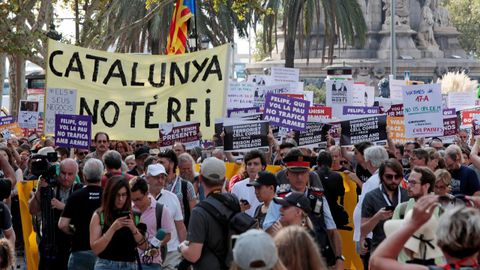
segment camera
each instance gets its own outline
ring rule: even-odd
[[[30,160],[31,160],[31,174],[37,178],[40,177],[44,178],[49,184],[53,184],[55,180],[56,172],[56,167],[52,163],[57,161],[58,157],[56,152],[47,153],[47,156],[41,155],[33,155]],[[32,179],[35,180],[37,179]]]

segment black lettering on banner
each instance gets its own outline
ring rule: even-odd
[[[210,127],[211,126],[210,113],[210,99],[208,98],[206,98],[205,103],[205,125],[206,127]]]
[[[109,70],[107,75],[103,81],[103,84],[107,85],[111,77],[116,77],[121,79],[122,83],[123,86],[127,86],[126,79],[121,62],[122,61],[118,59],[114,61]],[[114,73],[114,72],[117,67],[118,71],[119,72]]]
[[[69,77],[71,71],[78,72],[81,79],[84,80],[85,78],[85,77],[81,61],[80,62],[79,54],[80,53],[77,52],[73,53],[68,66],[65,72],[65,77]],[[73,65],[75,61],[76,66],[74,67]]]
[[[136,62],[134,62],[132,66],[131,84],[131,86],[144,86],[144,83],[142,82],[138,82],[136,81],[137,73],[137,69],[138,63]]]
[[[151,110],[151,106],[156,105],[157,103],[157,101],[154,101],[152,102],[147,103],[145,110],[145,128],[153,128],[158,129],[160,124],[156,123],[151,124],[150,121],[150,120],[154,113]]]
[[[153,87],[160,88],[164,86],[165,82],[166,67],[166,63],[161,63],[160,78],[161,79],[160,83],[155,83],[154,78],[155,68],[155,64],[151,64],[149,70],[149,82]]]
[[[136,123],[135,119],[136,119],[137,106],[144,106],[145,104],[145,102],[140,102],[128,101],[124,104],[127,106],[132,106],[132,111],[131,116],[130,127],[135,128]]]
[[[81,97],[80,100],[80,115],[88,115],[92,116],[92,123],[93,125],[97,124],[98,114],[99,100],[95,100],[94,103],[93,109],[93,113],[84,97]]]
[[[101,117],[103,122],[105,126],[109,127],[113,127],[117,123],[119,115],[120,110],[118,106],[115,102],[111,101],[108,101],[103,107],[101,110]],[[105,114],[106,110],[111,106],[113,106],[115,113],[113,118],[111,122],[110,123],[106,121]]]
[[[188,82],[189,74],[189,70],[190,62],[186,62],[184,65],[184,77],[181,73],[181,71],[178,66],[177,63],[173,62],[171,63],[170,76],[170,84],[171,86],[175,85],[175,74],[177,74],[177,75],[180,80],[181,84],[184,84]]]
[[[180,122],[181,121],[179,115],[178,117],[178,112],[179,112],[181,108],[181,104],[179,100],[173,97],[169,97],[168,101],[167,114],[167,122],[172,122],[172,116],[174,117],[176,121]],[[174,105],[175,103],[175,108],[173,107]]]
[[[218,56],[216,55],[214,55],[209,65],[206,70],[202,79],[204,81],[206,81],[210,74],[217,74],[219,82],[220,81],[222,81],[222,74],[219,62],[218,61]]]
[[[186,101],[186,121],[190,121],[190,117],[193,113],[194,115],[194,110],[192,110],[192,103],[197,103],[198,101],[198,99],[194,98],[187,98]]]
[[[195,59],[192,63],[197,70],[197,72],[193,78],[192,77],[192,82],[196,82],[196,81],[203,70],[206,66],[208,62],[209,58],[208,57],[204,59],[201,65],[199,65]]]
[[[60,77],[64,75],[56,69],[55,68],[53,64],[54,60],[54,57],[57,55],[63,55],[63,51],[59,50],[58,50],[51,52],[49,59],[49,67],[53,74]]]
[[[86,55],[86,59],[94,60],[94,70],[92,76],[92,80],[93,82],[97,82],[98,77],[99,65],[100,61],[105,62],[109,59],[103,57],[87,54]]]

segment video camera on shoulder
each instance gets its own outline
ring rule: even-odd
[[[56,169],[53,163],[57,161],[58,157],[56,152],[51,152],[46,155],[33,155],[30,160],[31,160],[31,174],[35,176],[36,178],[41,177],[45,179],[51,185],[55,179],[56,173]],[[37,179],[32,179],[35,180]]]

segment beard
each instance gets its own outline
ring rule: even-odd
[[[384,187],[389,191],[396,191],[398,188],[399,184],[395,184],[391,183],[393,184],[385,184]]]

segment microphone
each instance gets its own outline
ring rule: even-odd
[[[165,237],[166,233],[163,229],[159,229],[156,234],[154,238],[153,236],[150,240],[149,238],[149,242],[153,247],[157,248],[160,247],[161,243],[161,239],[162,241]]]

